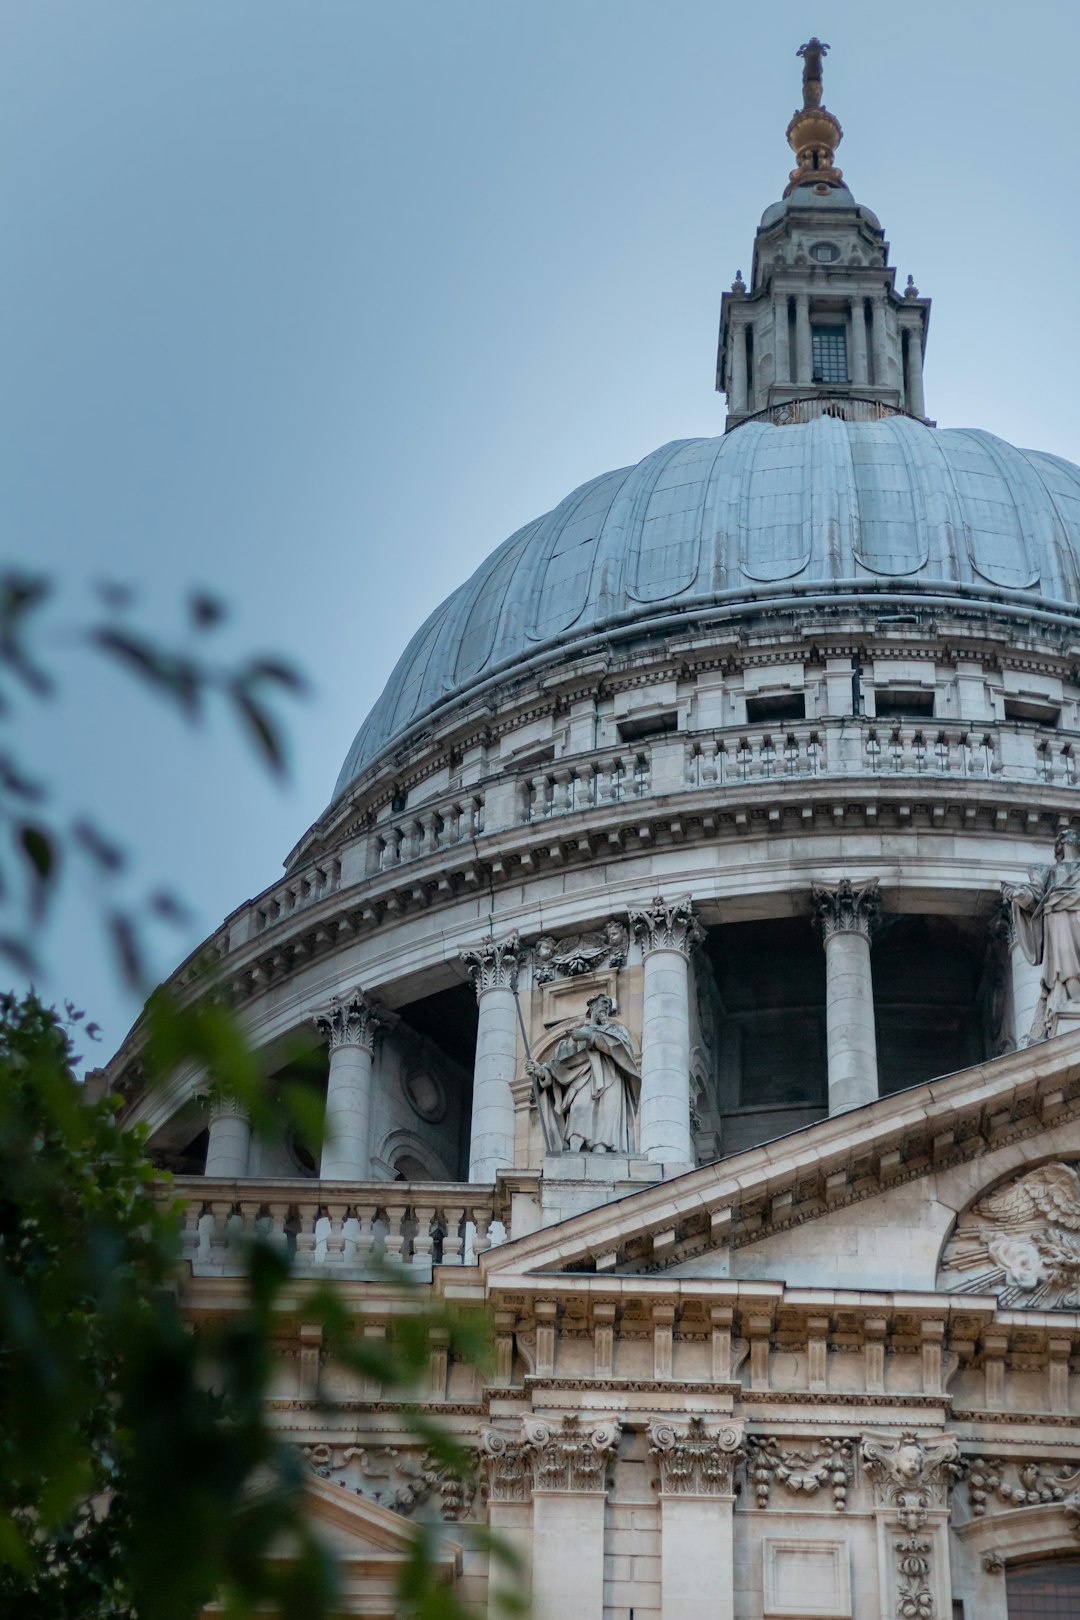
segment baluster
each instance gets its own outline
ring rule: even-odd
[[[891,733],[889,741],[889,753],[892,770],[898,774],[902,773],[904,768],[904,749],[900,731],[896,729]]]
[[[916,732],[913,739],[913,747],[916,771],[922,773],[926,771],[927,751],[925,742],[922,732]]]
[[[231,1200],[213,1200],[209,1206],[212,1217],[212,1226],[209,1240],[211,1251],[211,1258],[217,1263],[221,1263],[226,1255],[229,1242],[229,1221],[232,1213],[233,1205]]]
[[[553,772],[553,785],[550,814],[560,814],[565,813],[569,805],[569,794],[570,772],[564,768]]]
[[[461,1225],[466,1211],[463,1206],[446,1206],[446,1232],[443,1242],[443,1264],[462,1265],[463,1238],[461,1232]]]
[[[642,754],[637,756],[635,764],[635,788],[636,796],[641,797],[647,796],[650,788],[651,776],[651,762],[649,754]]]
[[[204,1205],[197,1221],[197,1235],[196,1258],[203,1263],[209,1263],[214,1259],[213,1244],[215,1224],[214,1217],[209,1205]]]
[[[491,1247],[491,1239],[489,1235],[489,1229],[492,1217],[489,1206],[485,1205],[478,1207],[473,1207],[470,1211],[471,1217],[475,1227],[475,1233],[472,1244],[474,1256],[477,1257]]]
[[[246,1247],[258,1239],[260,1226],[262,1203],[258,1198],[242,1199],[238,1203],[240,1226],[237,1235],[242,1245]]]
[[[817,776],[825,769],[826,764],[823,746],[817,736],[812,736],[807,746],[807,765],[808,775]]]
[[[771,779],[775,772],[775,749],[771,737],[766,736],[762,740],[760,747],[760,769],[762,778]]]
[[[790,777],[798,775],[800,770],[800,747],[795,735],[788,735],[785,741],[784,748],[785,774]]]
[[[418,854],[424,856],[434,853],[438,847],[439,841],[437,826],[438,818],[434,810],[429,810],[422,813],[418,819],[420,834]]]
[[[595,779],[595,802],[597,806],[604,806],[610,804],[613,800],[613,761],[602,761],[597,763]]]
[[[611,771],[611,799],[613,803],[622,802],[626,795],[626,788],[625,784],[626,770],[625,762],[620,758],[612,762]]]
[[[263,1231],[266,1241],[282,1254],[288,1253],[290,1248],[288,1228],[289,1202],[285,1200],[272,1200],[267,1202]]]
[[[1036,755],[1038,776],[1043,780],[1049,782],[1052,778],[1052,765],[1048,745],[1044,742],[1038,745]]]
[[[717,784],[724,755],[719,749],[715,738],[702,743],[699,758],[699,783],[708,788]]]
[[[951,770],[950,753],[950,743],[945,733],[941,731],[938,735],[934,745],[935,769],[940,774],[949,774]],[[967,774],[967,761],[965,749],[961,743],[959,758],[962,771]]]
[[[384,1243],[385,1260],[388,1264],[401,1263],[405,1260],[404,1249],[405,1240],[404,1223],[407,1210],[406,1205],[386,1205],[384,1210],[387,1227]]]
[[[434,1238],[432,1232],[432,1227],[435,1215],[434,1205],[416,1205],[415,1210],[416,1230],[412,1246],[412,1262],[414,1266],[425,1265],[432,1260],[434,1249]]]
[[[343,1202],[327,1203],[326,1209],[329,1228],[326,1235],[325,1248],[325,1263],[329,1265],[340,1265],[344,1262],[345,1244],[344,1228],[348,1205]]]
[[[372,1256],[375,1246],[375,1229],[376,1206],[372,1203],[354,1204],[354,1216],[357,1228],[354,1241],[357,1265],[365,1265]]]
[[[1062,749],[1060,757],[1061,761],[1062,779],[1066,785],[1074,786],[1076,782],[1075,761],[1069,745],[1065,745]],[[984,743],[987,754],[991,756],[991,739],[985,738]],[[987,773],[993,768],[988,758]]]
[[[193,1199],[186,1203],[182,1213],[181,1244],[184,1258],[194,1258],[200,1247],[200,1223],[202,1218],[203,1206],[201,1200]]]
[[[739,744],[736,756],[739,780],[746,782],[751,778],[753,766],[753,751],[747,739],[742,739]]]
[[[539,774],[531,779],[530,785],[530,820],[541,820],[548,815],[550,806],[549,795],[549,784],[546,774]]]
[[[298,1227],[294,1252],[297,1265],[307,1266],[314,1263],[317,1238],[316,1231],[319,1218],[319,1205],[314,1202],[298,1202],[296,1206],[298,1217]]]

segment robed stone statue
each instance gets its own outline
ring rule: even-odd
[[[1055,848],[1055,865],[1031,868],[1026,885],[1002,885],[1003,898],[1010,903],[1015,935],[1027,960],[1041,967],[1041,995],[1028,1043],[1039,1041],[1057,1033],[1060,1015],[1066,1008],[1080,1019],[1080,834],[1070,828],[1059,835]]]
[[[528,1072],[537,1083],[538,1106],[544,1115],[545,1135],[549,1142],[561,1142],[564,1151],[631,1154],[637,1152],[637,1119],[640,1089],[640,1072],[629,1030],[611,1017],[616,1008],[610,997],[603,993],[589,999],[587,1019],[562,1036],[551,1061],[527,1064]]]

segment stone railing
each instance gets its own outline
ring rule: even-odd
[[[253,905],[255,931],[261,932],[292,913],[320,900],[337,889],[341,881],[341,860],[334,857],[329,857],[291,873],[289,878],[261,896]]]
[[[402,814],[387,824],[378,826],[373,830],[369,859],[369,874],[386,871],[417,858],[450,851],[456,845],[469,843],[484,832],[484,797],[482,793],[459,792]]]
[[[642,798],[650,792],[651,778],[649,749],[626,745],[618,750],[550,766],[525,779],[522,785],[522,820],[531,821]]]
[[[298,1271],[320,1274],[328,1270],[361,1274],[374,1268],[401,1265],[415,1275],[428,1274],[433,1264],[472,1265],[480,1253],[509,1237],[508,1212],[497,1212],[493,1185],[458,1183],[323,1183],[314,1181],[178,1177],[161,1189],[162,1200],[183,1205],[183,1253],[196,1275],[239,1270],[246,1244],[258,1236],[291,1256]]]

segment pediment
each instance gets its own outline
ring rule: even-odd
[[[551,1273],[786,1278],[792,1265],[806,1285],[853,1286],[836,1260],[855,1227],[887,1234],[892,1228],[910,1245],[925,1199],[938,1198],[938,1230],[926,1231],[921,1286],[934,1289],[939,1253],[960,1212],[988,1186],[1052,1156],[1080,1158],[1080,1034],[1069,1034],[878,1100],[775,1141],[668,1180],[486,1252],[480,1259],[484,1275],[494,1283]],[[862,1287],[917,1286],[878,1279]]]
[[[311,1518],[340,1559],[354,1566],[388,1567],[396,1571],[415,1552],[416,1528],[401,1515],[372,1502],[357,1491],[317,1475],[310,1475],[305,1487]],[[461,1562],[462,1549],[460,1544],[444,1537],[434,1552],[437,1564],[444,1566],[448,1575],[457,1572]]]

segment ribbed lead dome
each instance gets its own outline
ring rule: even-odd
[[[1018,449],[984,431],[933,429],[905,416],[858,423],[825,416],[793,427],[749,421],[727,436],[670,442],[634,466],[609,472],[571,492],[555,509],[511,535],[415,634],[349,751],[334,792],[340,796],[371,761],[432,713],[501,669],[572,654],[597,635],[639,632],[654,621],[752,602],[794,600],[812,591],[917,592],[934,597],[1037,595],[1043,606],[1080,607],[1080,467],[1051,455]]]

